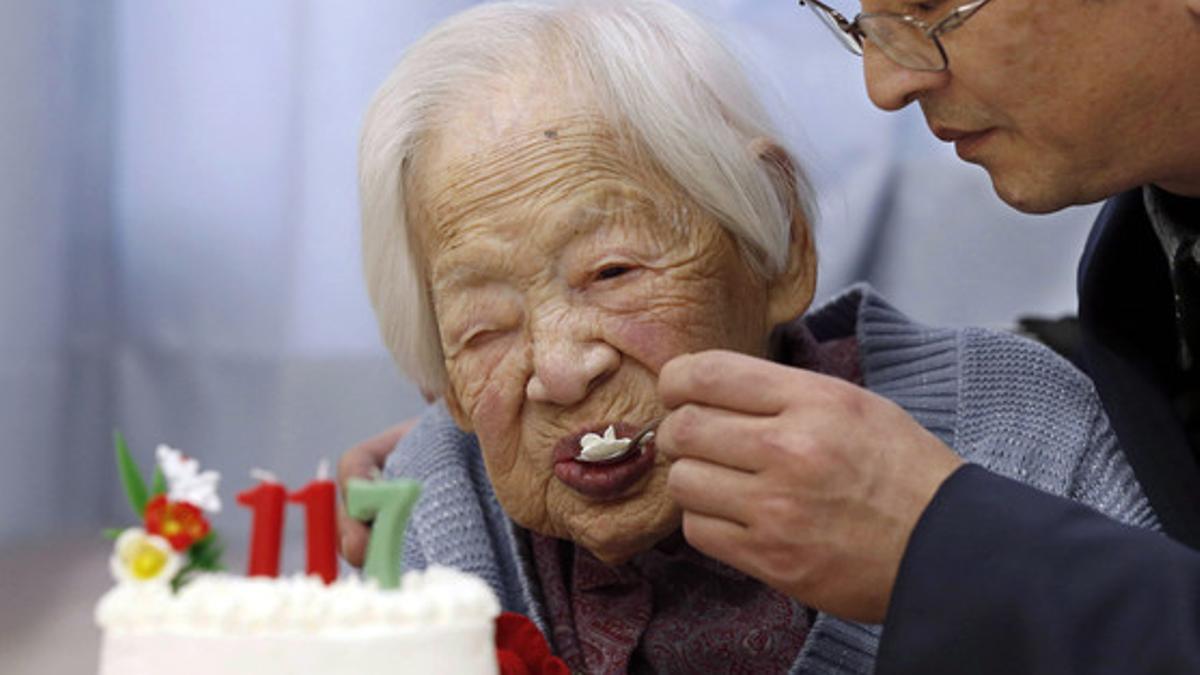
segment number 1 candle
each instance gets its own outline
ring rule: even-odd
[[[405,532],[412,509],[421,491],[419,482],[405,479],[377,480],[349,479],[346,486],[346,507],[350,516],[363,521],[374,520],[368,545],[364,570],[368,577],[375,579],[381,588],[396,588],[399,584],[400,564]]]
[[[329,467],[327,462],[322,462],[319,467],[317,478],[287,497],[289,501],[302,504],[305,510],[306,526],[306,570],[307,574],[320,576],[326,584],[332,583],[337,575],[336,549],[337,545],[337,532],[335,515],[336,491],[334,482],[328,479]]]
[[[250,474],[261,482],[255,487],[237,494],[236,498],[238,503],[252,509],[253,513],[250,554],[247,575],[252,576],[278,577],[285,502],[287,494],[286,488],[269,472],[255,469]]]

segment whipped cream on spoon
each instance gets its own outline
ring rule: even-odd
[[[592,433],[585,434],[580,440],[581,449],[575,460],[586,463],[601,463],[619,460],[636,448],[640,450],[644,444],[653,438],[654,432],[661,418],[650,423],[632,438],[617,438],[613,425],[609,425],[603,435]]]

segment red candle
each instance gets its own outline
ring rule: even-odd
[[[259,477],[260,483],[255,487],[237,494],[236,498],[238,503],[252,509],[253,515],[249,563],[247,572],[248,576],[278,577],[280,561],[280,552],[284,519],[284,511],[287,494],[286,488],[271,475],[265,472],[252,472],[252,476]]]
[[[327,478],[328,466],[325,462],[321,464],[317,478],[289,496],[289,501],[302,504],[305,511],[306,533],[306,573],[319,575],[327,585],[337,578],[337,533],[335,512],[336,502],[336,494],[335,483]]]

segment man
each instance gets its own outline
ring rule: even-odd
[[[815,375],[721,353],[689,354],[666,365],[659,390],[674,413],[659,427],[658,444],[677,458],[669,484],[686,511],[684,532],[693,545],[822,609],[853,619],[885,623],[878,668],[881,673],[943,673],[1200,672],[1200,553],[1200,499],[1198,381],[1200,346],[1200,38],[1200,0],[977,0],[962,6],[869,1],[854,22],[815,0],[804,0],[851,50],[863,54],[868,91],[875,105],[891,111],[918,102],[934,135],[955,145],[960,158],[986,168],[1001,199],[1032,214],[1109,198],[1083,254],[1078,281],[1084,358],[1119,438],[1171,538],[1126,528],[1088,510],[956,461],[951,451],[882,398]],[[753,391],[787,391],[787,404],[766,405]]]

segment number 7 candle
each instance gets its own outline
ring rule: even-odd
[[[368,577],[375,579],[382,589],[396,588],[399,584],[400,564],[405,532],[412,509],[421,492],[420,482],[405,479],[377,480],[349,479],[346,486],[346,508],[351,517],[365,521],[374,519],[368,544],[364,570]]]

